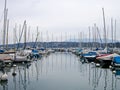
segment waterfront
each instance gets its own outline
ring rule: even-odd
[[[119,87],[120,80],[120,76],[118,75],[113,74],[111,70],[108,68],[104,69],[104,68],[97,67],[96,68],[94,63],[81,63],[81,62],[80,58],[73,54],[69,52],[54,52],[56,53],[51,53],[51,54],[45,57],[45,56],[39,60],[35,60],[32,62],[28,64],[18,64],[17,67],[7,68],[6,66],[5,70],[8,75],[8,82],[4,82],[0,84],[0,90],[42,90],[119,90],[120,86]],[[14,68],[16,72],[16,76],[13,76],[12,74],[14,70]],[[2,73],[1,70],[0,73]]]

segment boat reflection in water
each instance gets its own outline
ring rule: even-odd
[[[40,60],[36,60],[30,63],[26,64],[19,64],[15,66],[17,67],[11,67],[9,71],[6,71],[6,72],[8,76],[8,82],[7,82],[4,84],[0,84],[0,90],[112,90],[119,90],[120,87],[119,82],[120,84],[120,79],[115,77],[117,76],[108,68],[104,69],[99,67],[96,67],[94,63],[82,63],[80,59],[76,56],[73,54],[69,52],[55,52],[57,53],[53,53],[46,57],[41,58]],[[13,75],[13,72],[17,73],[15,74],[17,75]],[[0,73],[2,73],[1,71]]]

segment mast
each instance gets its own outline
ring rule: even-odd
[[[111,32],[112,44],[112,50],[113,48],[113,19],[111,17]]]
[[[7,30],[6,41],[6,49],[8,49],[8,34],[9,24],[9,20],[7,20]]]
[[[64,40],[65,44],[66,42],[65,49],[69,48],[67,46],[67,33],[65,31],[65,42]]]
[[[13,30],[13,35],[14,33],[13,38],[14,46],[14,50],[16,50],[16,25],[15,23],[15,28]]]
[[[53,50],[54,39],[53,41],[54,36],[53,38],[53,32],[52,34],[52,38],[51,43],[52,46],[51,46]]]
[[[41,33],[41,47],[43,47],[43,42],[44,44],[43,40],[43,36],[41,31],[40,35]]]
[[[114,37],[114,47],[116,47],[116,19],[115,21],[115,25],[114,28],[115,26]]]
[[[80,47],[82,50],[82,43],[83,41],[82,36],[82,32],[80,32]]]
[[[33,47],[34,49],[36,46],[36,44],[39,36],[38,27],[37,25],[37,34]]]
[[[78,47],[81,48],[80,43],[80,31],[78,34],[78,43],[79,43]]]
[[[26,47],[26,40],[27,28],[27,24],[25,22],[25,26],[24,35],[24,50]]]
[[[20,38],[21,30],[21,23],[19,26],[19,36]]]
[[[91,47],[90,37],[91,38],[90,26],[88,27],[89,31],[89,45],[88,43],[89,46],[87,47]],[[92,51],[92,48],[91,49]]]
[[[104,30],[104,35],[105,47],[107,47],[107,43],[106,32],[106,26],[105,22],[106,24],[105,17],[104,8],[102,8],[103,14],[103,18]]]
[[[96,33],[97,29],[96,22],[94,25],[94,38],[95,42],[94,43],[96,44],[94,44],[97,49],[97,34],[96,36],[97,32]]]
[[[97,29],[97,33],[99,34],[97,34],[100,40],[100,47],[102,47],[102,43],[101,45],[102,41],[101,37],[98,26]]]
[[[94,27],[92,25],[91,29],[92,33],[91,38],[92,38],[91,45],[92,50],[94,47]]]
[[[96,28],[92,27],[92,31],[93,35],[92,34],[93,37],[93,41],[92,46],[94,49],[95,45],[95,30],[94,29]]]
[[[48,47],[49,40],[48,31],[46,31],[46,32],[46,50]]]
[[[73,43],[77,42],[75,40],[75,34],[72,35]],[[73,44],[74,49],[76,49],[75,44]]]
[[[39,36],[38,25],[37,28],[37,35],[36,44],[37,42],[36,46],[38,47],[38,42]]]
[[[6,27],[7,19],[7,15],[8,9],[6,7],[7,1],[5,0],[4,12],[4,16],[3,29],[3,49],[5,49],[5,45],[6,35]]]
[[[61,41],[60,39],[61,44],[60,48],[64,48],[62,46],[62,32],[61,34]]]
[[[47,30],[46,34],[47,32],[47,42],[46,45],[47,43],[47,48],[49,48],[49,35]]]
[[[30,28],[31,30],[30,26],[28,27],[28,31],[27,36],[28,34],[27,39],[29,43],[30,41]]]
[[[30,47],[30,25],[27,30],[26,28],[27,32],[26,30],[26,40],[29,44],[29,45],[25,47],[31,48]]]

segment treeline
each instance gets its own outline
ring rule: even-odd
[[[23,44],[25,43],[14,44],[10,44],[9,43],[8,48],[25,48],[23,47],[29,48],[27,47],[34,48],[38,47],[49,48],[64,48],[79,47],[89,47],[90,48],[95,47],[99,48],[100,47],[104,48],[105,46],[105,44],[104,43],[92,42],[87,43],[89,42],[81,42],[83,43],[75,42],[35,42],[37,43],[31,42],[26,42],[28,43]],[[120,48],[120,42],[115,42],[117,43],[108,43],[107,46],[111,48],[117,47],[115,48]],[[1,48],[4,46],[0,45]]]

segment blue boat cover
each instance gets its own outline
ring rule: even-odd
[[[32,53],[38,53],[38,50],[34,50],[33,48]]]
[[[120,64],[120,56],[116,56],[115,58],[114,56],[113,62],[117,64]]]
[[[0,53],[5,53],[3,52],[5,51],[0,49]]]
[[[116,74],[114,75],[120,75],[120,70],[116,70]]]
[[[84,56],[88,56],[97,55],[97,53],[95,52],[89,52],[85,54],[82,55]]]

